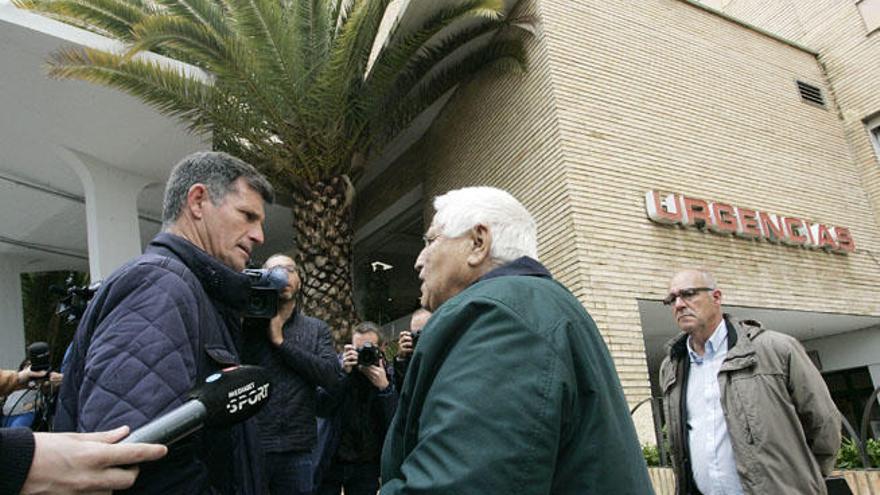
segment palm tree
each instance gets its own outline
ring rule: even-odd
[[[507,17],[503,0],[424,1],[430,12],[411,26],[396,21],[382,42],[380,27],[391,0],[15,0],[17,5],[121,41],[126,45],[125,53],[111,53],[88,48],[64,48],[52,54],[48,64],[50,77],[79,79],[119,89],[186,123],[192,132],[211,132],[214,146],[256,165],[291,199],[294,221],[296,262],[304,271],[303,304],[305,311],[328,322],[338,343],[345,339],[356,319],[352,300],[351,215],[354,182],[370,158],[378,156],[386,145],[420,113],[467,78],[488,67],[524,68],[524,32],[528,30],[528,19]],[[149,51],[199,67],[202,75],[142,54]]]

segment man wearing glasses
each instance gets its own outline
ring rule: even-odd
[[[800,344],[792,337],[762,328],[757,322],[740,322],[721,312],[722,294],[711,274],[702,270],[688,269],[675,274],[670,283],[669,293],[663,302],[672,308],[673,317],[682,333],[667,344],[667,356],[661,366],[660,377],[678,495],[802,493],[827,494],[823,478],[832,468],[840,442],[840,420],[824,381]]]
[[[311,453],[317,442],[316,412],[317,402],[316,386],[330,388],[336,383],[339,366],[327,325],[321,320],[304,315],[296,304],[302,281],[293,260],[285,255],[277,254],[269,257],[262,267],[266,269],[283,268],[288,272],[288,285],[279,293],[278,314],[270,320],[249,319],[245,326],[245,361],[266,367],[273,378],[273,389],[269,401],[257,416],[260,432],[260,442],[265,456],[269,494],[310,495],[313,490],[313,461]]]

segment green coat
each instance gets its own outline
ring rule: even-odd
[[[411,361],[397,411],[383,447],[381,494],[484,495],[494,494],[615,495],[653,493],[638,441],[613,363],[596,326],[577,299],[533,259],[522,258],[493,271],[461,293],[444,303],[427,323]]]

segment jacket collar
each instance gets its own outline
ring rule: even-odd
[[[535,276],[543,278],[553,278],[550,273],[541,263],[534,259],[526,256],[524,256],[491,270],[480,277],[477,282],[499,277],[508,276]]]
[[[184,238],[165,232],[161,232],[150,243],[145,252],[163,255],[172,255],[182,261],[198,279],[210,298],[237,313],[243,313],[247,306],[250,286],[249,276],[231,269]]]
[[[756,363],[755,348],[752,342],[759,334],[763,332],[763,328],[756,322],[750,321],[745,323],[738,320],[725,313],[723,319],[728,331],[728,349],[725,361],[720,370],[725,371],[746,368]],[[666,343],[666,351],[672,362],[677,362],[682,358],[687,356],[687,333],[681,332]]]

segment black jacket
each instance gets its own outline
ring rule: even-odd
[[[304,315],[297,309],[283,327],[283,344],[277,349],[269,342],[267,334],[269,320],[247,320],[243,353],[246,361],[266,368],[272,378],[272,390],[269,401],[257,416],[262,447],[265,452],[309,452],[316,445],[316,386],[331,387],[335,384],[340,370],[327,325],[321,320]]]
[[[29,472],[34,453],[34,439],[33,434],[28,428],[2,428],[0,432],[0,495],[16,494],[20,492]]]

